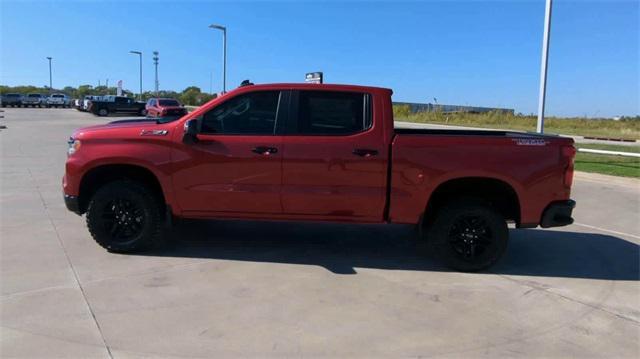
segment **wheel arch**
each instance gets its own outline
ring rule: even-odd
[[[85,213],[90,200],[93,195],[98,189],[108,183],[118,180],[128,179],[142,184],[146,186],[160,199],[160,203],[164,206],[167,202],[161,183],[157,176],[152,171],[145,167],[134,164],[103,164],[92,168],[83,175],[79,187],[79,209],[80,213]]]
[[[446,204],[452,201],[467,198],[488,202],[508,220],[512,220],[519,226],[521,219],[521,207],[520,198],[516,190],[508,183],[502,180],[490,177],[461,177],[447,180],[438,185],[428,198],[422,218],[421,223],[423,226],[431,223],[439,209]]]

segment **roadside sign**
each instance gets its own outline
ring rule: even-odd
[[[313,83],[322,84],[323,82],[323,72],[313,72],[311,73],[307,73],[305,76],[305,82],[308,83]]]
[[[117,96],[122,96],[122,85],[123,81],[121,80],[120,79],[117,83]]]

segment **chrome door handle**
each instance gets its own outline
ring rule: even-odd
[[[278,152],[278,149],[273,147],[261,146],[260,146],[253,148],[251,151],[255,153],[265,155],[274,154]]]
[[[369,157],[373,156],[378,155],[378,151],[377,150],[367,149],[355,149],[351,152],[355,155],[362,157]]]

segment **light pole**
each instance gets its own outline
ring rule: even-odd
[[[49,77],[50,81],[49,82],[49,91],[51,94],[52,90],[52,57],[45,57],[48,59],[49,63]]]
[[[140,87],[139,100],[142,101],[142,52],[138,51],[130,51],[131,54],[135,54],[139,55],[139,73]]]
[[[223,32],[223,93],[226,93],[226,27],[220,25],[212,24],[208,27],[210,28],[220,30]]]
[[[154,51],[153,53],[154,57],[153,57],[155,68],[155,95],[158,96],[159,89],[158,72],[158,64],[159,56],[158,58],[159,53],[158,51]]]
[[[546,0],[545,13],[545,20],[543,36],[542,53],[541,63],[540,82],[539,94],[538,115],[536,132],[540,133],[544,133],[544,114],[545,108],[546,86],[548,58],[548,54],[550,35],[551,18],[552,10],[552,0]]]

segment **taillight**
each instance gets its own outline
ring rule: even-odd
[[[562,157],[567,163],[566,167],[564,172],[563,183],[566,188],[570,188],[572,185],[574,173],[574,160],[576,153],[576,148],[572,145],[568,146],[563,146],[561,149],[561,153]]]

